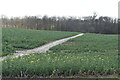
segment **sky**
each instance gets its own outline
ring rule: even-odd
[[[75,16],[79,17],[88,16],[94,15],[93,14],[95,11],[98,15],[99,16],[107,16],[115,18],[119,17],[118,16],[118,3],[120,0],[0,0],[0,15],[6,15],[8,17],[14,17],[31,16],[38,16],[42,15],[41,16],[45,15],[52,16]]]

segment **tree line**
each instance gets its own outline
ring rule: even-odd
[[[97,17],[97,14],[92,15],[94,16],[78,17],[80,18],[76,17],[57,17],[55,16],[51,17],[45,16],[41,17],[37,16],[27,16],[20,18],[21,17],[8,18],[4,16],[1,16],[0,21],[1,22],[3,22],[0,25],[2,27],[7,27],[24,28],[28,29],[43,30],[48,30],[65,31],[80,32],[93,33],[110,34],[115,34],[119,33],[118,30],[118,28],[119,20],[115,18],[116,19],[110,18],[112,17],[103,16]]]

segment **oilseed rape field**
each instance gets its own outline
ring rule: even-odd
[[[78,32],[71,32],[57,31],[53,31],[37,30],[28,30],[24,29],[10,28],[2,28],[2,54],[0,54],[0,56],[4,56],[9,55],[15,53],[16,50],[23,50],[35,48],[50,42],[56,40],[67,37],[72,36],[78,34]]]
[[[13,58],[13,59],[10,58],[3,61],[2,62],[2,74],[3,76],[7,76],[16,77],[14,76],[20,77],[45,76],[78,76],[97,75],[95,76],[104,75],[109,75],[118,74],[120,71],[118,63],[118,35],[111,35],[99,34],[95,34],[85,33],[83,36],[72,39],[64,43],[54,47],[50,49],[50,52],[44,53],[36,53],[32,54],[17,58]],[[54,32],[54,34],[49,34],[53,32],[51,31],[38,31],[38,33],[36,34],[44,32],[45,33],[42,37],[44,38],[38,38],[38,36],[34,36],[38,42],[43,40],[44,42],[42,43],[45,43],[44,39],[48,40],[45,42],[48,42],[59,38],[63,38],[69,36],[71,36],[77,34],[77,33],[71,32]],[[11,42],[13,42],[11,38],[11,41],[8,35],[7,37],[3,39],[6,40],[8,39],[8,44],[12,45],[15,44]],[[24,33],[24,37],[27,36],[31,35],[31,34]],[[17,39],[20,37],[18,36],[14,36],[16,40]],[[17,50],[19,48],[14,48],[13,46],[13,50]],[[45,37],[46,33],[48,35],[46,39]],[[21,42],[20,45],[24,45],[25,43],[24,44]],[[34,47],[38,46],[39,45],[34,45]],[[3,52],[9,52],[7,50]],[[58,37],[57,33],[60,35]],[[11,50],[12,51],[11,47],[9,50]],[[14,34],[12,35],[16,35],[18,34]],[[20,42],[21,40],[17,40]],[[52,35],[53,37],[49,36]],[[35,40],[35,39],[33,40],[34,42]],[[32,42],[31,40],[30,44]],[[5,42],[2,43],[5,44]],[[30,45],[29,42],[28,45]],[[30,47],[28,48],[33,48],[31,47]],[[23,34],[22,30],[21,31]],[[28,32],[29,33],[29,29]]]

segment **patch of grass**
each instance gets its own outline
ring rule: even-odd
[[[6,56],[6,55],[14,53],[16,50],[29,49],[30,49],[41,46],[42,45],[51,41],[52,41],[63,38],[71,36],[78,34],[77,32],[67,32],[61,31],[63,32],[59,31],[52,31],[36,30],[28,30],[24,29],[8,28],[2,28],[2,51],[3,51],[2,55],[0,55],[1,56]]]
[[[117,74],[120,70],[118,67],[118,50],[117,46],[118,42],[117,35],[110,35],[92,34],[84,34],[86,35],[73,39],[70,40],[64,44],[59,45],[54,47],[51,49],[53,51],[50,53],[40,54],[38,53],[29,55],[15,59],[8,59],[4,61],[3,62],[3,72],[2,70],[3,76],[35,76],[33,75],[40,76],[53,76],[51,75],[58,76],[72,76],[76,75],[80,76],[89,75],[108,75]]]

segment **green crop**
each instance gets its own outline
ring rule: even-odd
[[[1,56],[6,56],[6,55],[15,53],[16,50],[30,49],[38,47],[49,42],[59,39],[64,38],[70,36],[72,36],[78,34],[77,32],[72,32],[52,31],[36,30],[28,30],[24,29],[8,28],[3,28],[2,31],[2,51],[3,51],[2,55],[0,55]]]
[[[93,34],[84,34],[84,36],[81,36],[77,38],[69,40],[69,41],[62,44],[54,47],[50,49],[52,51],[49,53],[39,54],[41,53],[32,54],[25,56],[17,58],[4,60],[3,63],[3,72],[2,70],[3,76],[20,76],[22,76],[20,77],[31,76],[75,76],[75,75],[79,76],[96,75],[96,76],[103,75],[112,75],[112,74],[116,75],[120,70],[118,67],[118,36],[116,35],[111,35]],[[113,77],[115,77],[114,75]]]

